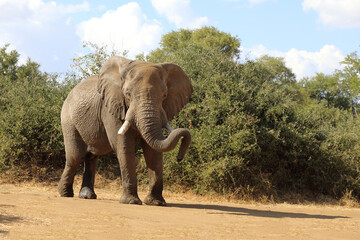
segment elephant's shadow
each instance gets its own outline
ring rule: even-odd
[[[176,203],[168,203],[168,207],[180,208],[187,209],[200,209],[212,211],[207,214],[221,214],[240,215],[257,217],[270,218],[292,218],[315,219],[345,219],[350,217],[344,216],[316,215],[311,214],[301,213],[284,212],[268,210],[260,210],[240,207],[226,206],[220,205],[198,204]]]
[[[0,214],[0,225],[6,226],[6,224],[13,222],[17,222],[23,220],[22,218],[16,216],[12,216],[4,214]],[[7,231],[0,229],[0,239],[2,235],[3,236],[7,236],[9,233],[9,231]],[[14,205],[4,204],[0,204],[0,208],[4,208],[15,207]]]

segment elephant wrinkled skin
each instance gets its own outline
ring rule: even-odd
[[[189,100],[193,90],[190,80],[179,66],[170,63],[156,64],[139,61],[132,61],[122,57],[115,56],[106,61],[102,67],[99,74],[90,77],[79,83],[69,94],[63,105],[61,115],[61,122],[64,138],[66,157],[66,165],[58,185],[59,195],[72,198],[74,177],[79,166],[83,161],[85,166],[79,198],[95,199],[94,185],[97,157],[113,151],[117,156],[120,165],[122,180],[123,192],[119,202],[131,204],[142,204],[137,193],[137,185],[135,151],[135,145],[140,140],[148,170],[150,179],[149,193],[143,203],[153,205],[167,205],[162,195],[163,187],[163,153],[174,149],[181,138],[181,144],[178,156],[178,160],[182,159],[191,141],[190,131],[182,128],[172,129],[168,123],[184,106]],[[163,127],[171,133],[165,138],[162,133]]]

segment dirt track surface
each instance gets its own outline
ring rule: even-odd
[[[180,239],[281,239],[360,239],[360,209],[354,208],[319,206],[310,206],[283,204],[272,205],[250,204],[239,204],[215,201],[211,202],[192,197],[166,193],[165,197],[168,203],[168,207],[162,207],[123,205],[118,202],[120,191],[114,191],[103,189],[97,189],[98,200],[85,200],[77,198],[63,198],[59,197],[54,186],[43,187],[26,185],[17,186],[6,184],[0,184],[0,239],[169,239],[173,240]],[[140,198],[144,199],[145,193],[141,193]]]

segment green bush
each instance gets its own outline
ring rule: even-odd
[[[282,69],[287,75],[286,81],[280,77],[285,75],[265,64],[263,60],[241,64],[230,60],[219,51],[194,44],[190,44],[180,50],[168,55],[163,61],[174,62],[181,66],[191,79],[194,87],[192,100],[172,123],[174,126],[190,128],[192,136],[192,144],[183,162],[178,163],[175,159],[176,151],[165,154],[165,177],[168,185],[176,184],[190,188],[202,194],[212,192],[234,194],[240,196],[281,196],[289,192],[308,193],[315,197],[320,194],[341,197],[348,189],[359,198],[360,189],[359,180],[359,149],[358,129],[358,119],[353,119],[350,113],[315,102],[307,98],[296,85],[295,79],[288,69]],[[158,60],[150,55],[149,60],[154,62]],[[281,65],[282,59],[273,59]]]
[[[153,62],[174,62],[183,68],[193,83],[194,91],[191,101],[172,122],[173,127],[185,127],[191,131],[192,143],[183,161],[176,161],[177,149],[164,155],[164,176],[167,187],[179,186],[204,194],[212,193],[229,194],[240,197],[284,196],[289,193],[305,194],[314,197],[325,195],[340,198],[349,192],[360,200],[360,121],[357,115],[357,87],[352,90],[346,86],[356,86],[357,80],[354,74],[358,69],[359,60],[356,54],[352,54],[345,72],[330,76],[318,77],[297,83],[294,74],[285,65],[283,59],[265,56],[255,61],[238,62],[238,52],[239,40],[213,28],[205,28],[200,31],[180,30],[162,38],[162,47],[141,58]],[[61,169],[64,163],[64,148],[60,125],[60,110],[66,95],[79,79],[97,72],[105,59],[115,53],[89,43],[94,52],[74,60],[75,75],[69,75],[60,83],[58,76],[42,73],[39,69],[39,65],[29,60],[26,64],[19,66],[17,51],[8,52],[5,47],[0,49],[0,150],[0,169],[18,167],[25,169],[32,166]],[[113,178],[118,175],[116,158],[107,155],[98,162],[99,169],[105,172],[110,169],[108,177]],[[139,150],[138,155],[138,176],[140,183],[148,183],[146,167]],[[204,36],[208,31],[211,36],[204,41],[194,36]],[[352,96],[348,97],[343,92],[350,92]]]
[[[24,65],[18,65],[18,55],[14,51],[8,54],[5,46],[2,50],[1,62],[12,62],[9,65],[1,64],[0,78],[2,90],[1,95],[0,118],[0,168],[5,169],[14,167],[26,169],[33,165],[34,166],[58,167],[63,166],[64,152],[63,139],[60,124],[60,112],[63,100],[73,85],[68,81],[61,84],[57,81],[57,76],[40,72],[38,64],[29,60]],[[8,73],[11,68],[11,74]]]

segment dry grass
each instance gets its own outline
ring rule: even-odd
[[[314,198],[309,194],[289,193],[279,197],[270,196],[264,195],[255,197],[250,194],[240,196],[232,193],[226,194],[221,194],[210,192],[201,195],[196,193],[190,189],[185,189],[181,186],[177,185],[169,186],[168,187],[165,182],[164,198],[168,198],[172,197],[181,200],[186,200],[202,202],[228,202],[235,203],[258,204],[296,204],[305,205],[328,206],[341,206],[351,208],[360,208],[360,203],[353,195],[352,191],[346,191],[343,197],[338,200],[328,196],[321,195]],[[46,187],[56,190],[57,183],[60,178],[62,172],[61,170],[49,172],[44,168],[39,168],[26,171],[18,171],[13,169],[2,173],[0,177],[0,184],[10,184],[26,186]],[[105,194],[115,198],[120,197],[121,191],[121,181],[120,177],[114,177],[108,178],[106,174],[102,175],[97,173],[96,175],[95,188],[97,192],[101,191]],[[77,174],[74,181],[74,192],[78,192],[80,189],[82,178],[81,174]],[[145,195],[147,191],[147,185],[139,185],[139,194]]]
[[[345,194],[343,196],[339,201],[339,204],[342,206],[356,208],[360,208],[360,204],[358,200],[353,196],[352,191],[346,190]]]

